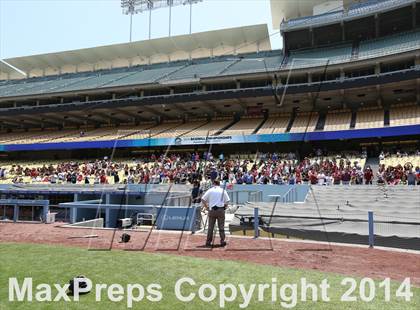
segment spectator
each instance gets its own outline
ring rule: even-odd
[[[370,167],[369,165],[365,170],[364,173],[365,184],[372,184],[373,173],[371,168]]]
[[[192,202],[195,203],[199,203],[200,201],[200,196],[199,198],[200,192],[200,182],[197,180],[195,180],[193,184],[192,195],[191,193],[192,198]]]
[[[407,175],[407,184],[410,185],[415,185],[416,183],[416,174],[410,169]]]
[[[211,180],[220,179],[225,183],[248,184],[300,184],[305,183],[325,185],[354,184],[372,184],[374,176],[372,169],[368,166],[363,170],[361,162],[347,160],[348,156],[343,154],[328,158],[318,157],[312,158],[306,157],[299,161],[292,154],[266,153],[259,154],[253,159],[240,160],[238,156],[232,157],[223,156],[223,161],[218,158],[209,160],[200,159],[197,153],[183,155],[175,154],[153,154],[136,158],[130,163],[122,163],[110,160],[106,157],[100,160],[81,162],[71,161],[39,167],[27,167],[20,165],[14,165],[7,169],[0,167],[0,179],[9,178],[15,182],[19,182],[25,177],[33,182],[66,183],[83,183],[88,184],[91,177],[94,184],[106,184],[109,176],[115,183],[134,184],[161,183],[194,184],[196,180],[200,182],[200,188],[204,190],[210,188]],[[379,184],[409,184],[416,183],[420,184],[420,169],[408,162],[404,162],[407,152],[400,151],[401,164],[394,166],[379,165],[377,176]],[[382,151],[385,159],[391,155]],[[209,158],[211,153],[204,154]]]

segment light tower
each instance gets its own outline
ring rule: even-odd
[[[172,6],[186,5],[190,5],[190,10],[189,31],[191,35],[192,29],[192,5],[199,2],[204,0],[121,0],[121,6],[125,15],[130,15],[130,43],[132,40],[132,18],[134,14],[142,13],[148,11],[149,13],[149,39],[151,39],[152,12],[152,10],[167,7],[169,8],[169,37],[171,34]]]

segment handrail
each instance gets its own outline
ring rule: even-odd
[[[235,199],[236,197],[236,204],[239,204],[239,193],[246,193],[248,194],[248,198],[247,201],[260,202],[262,201],[262,191],[260,190],[248,190],[245,189],[241,190],[234,190],[228,191],[228,194],[232,194],[231,204],[232,202],[232,205],[235,201],[234,197]],[[251,199],[251,197],[253,197],[256,196],[255,200],[253,201]],[[232,195],[235,194],[234,196]]]
[[[291,203],[297,201],[297,191],[296,186],[292,186],[281,198],[281,201],[284,203]]]

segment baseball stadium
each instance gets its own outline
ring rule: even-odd
[[[28,53],[31,43],[9,34],[13,29],[33,34],[41,43],[48,32],[35,33],[26,17],[17,20],[28,1],[0,0],[0,309],[318,309],[420,309],[420,2],[415,0],[99,0],[94,3],[115,8],[114,16],[129,21],[129,41],[81,46],[72,41],[72,27],[57,30],[63,38],[69,33],[68,48],[60,48],[50,36],[47,53]],[[65,15],[65,6],[84,6],[74,3],[33,0],[32,5],[58,5]],[[248,22],[260,12],[246,9],[263,5],[268,15],[259,23]],[[91,27],[96,17],[94,10],[86,12],[93,20],[73,19],[82,29]],[[206,19],[215,19],[218,26],[194,32],[193,25],[206,23]],[[136,40],[136,23],[143,18],[146,38]],[[188,33],[175,31],[177,13],[189,27]],[[240,26],[224,23],[222,16],[242,16]],[[151,27],[169,27],[167,34],[154,38]],[[18,51],[2,56],[9,44],[19,46]],[[45,11],[41,19],[57,18]],[[206,18],[196,18],[194,13],[201,10]],[[212,16],[211,5],[221,16]],[[240,15],[228,12],[234,6]]]

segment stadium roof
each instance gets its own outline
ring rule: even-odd
[[[256,25],[218,30],[163,38],[89,48],[52,53],[4,59],[8,65],[0,62],[0,78],[25,78],[22,74],[17,72],[13,67],[17,68],[31,76],[38,76],[107,69],[118,67],[127,67],[133,65],[156,63],[164,63],[169,61],[184,60],[194,58],[201,58],[271,50],[268,28],[266,24]]]
[[[324,10],[330,11],[336,8],[348,7],[352,3],[357,2],[361,2],[364,0],[270,0],[271,6],[273,29],[279,29],[281,24],[283,20],[288,20],[294,18],[309,16],[313,16],[314,7],[323,4],[324,6]]]
[[[270,0],[271,6],[273,28],[278,30],[283,19],[287,20],[291,18],[299,17],[304,16],[308,16],[312,15],[313,10],[313,6],[320,3],[325,2],[325,0],[281,0],[283,1],[275,0]]]

